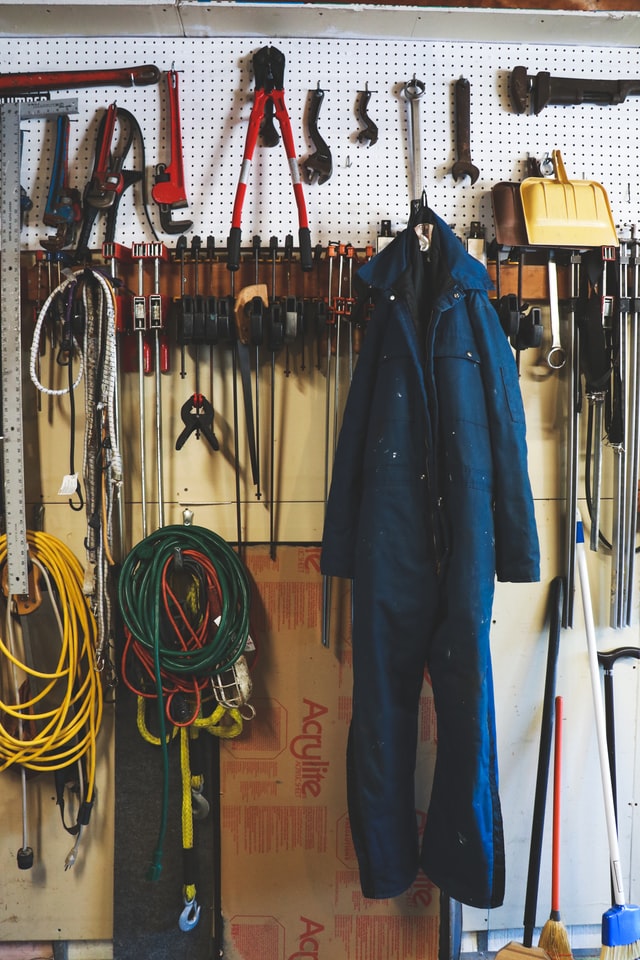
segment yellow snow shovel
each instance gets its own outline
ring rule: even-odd
[[[597,182],[585,180],[568,181],[560,150],[553,150],[555,178],[529,177],[521,183],[520,190],[528,240],[531,245],[558,247],[569,247],[575,249],[605,246],[618,246],[618,239],[607,195],[603,186]]]

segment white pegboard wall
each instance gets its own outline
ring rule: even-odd
[[[547,106],[538,116],[515,114],[509,101],[508,80],[513,67],[522,64],[533,75],[543,68],[558,76],[619,79],[640,76],[640,51],[633,48],[531,46],[485,43],[278,39],[269,41],[286,55],[285,93],[300,162],[314,150],[305,126],[310,92],[319,84],[325,92],[318,128],[333,153],[333,175],[327,183],[304,185],[313,244],[340,239],[361,247],[375,240],[381,219],[391,219],[394,231],[406,223],[410,189],[406,104],[401,88],[415,75],[426,87],[420,108],[423,182],[430,205],[463,236],[472,220],[480,220],[492,237],[490,186],[502,180],[519,180],[524,176],[527,156],[540,157],[555,148],[561,149],[570,179],[592,179],[604,183],[617,223],[640,220],[640,176],[634,148],[640,99],[632,97],[618,106]],[[218,248],[226,243],[253,95],[252,55],[264,43],[248,38],[203,39],[126,39],[84,40],[64,38],[0,41],[4,57],[14,71],[96,68],[154,63],[164,72],[174,65],[179,74],[182,133],[189,210],[176,212],[175,219],[192,219],[194,234],[214,236]],[[143,129],[149,192],[156,163],[170,162],[164,77],[158,86],[122,88],[106,87],[52,92],[52,97],[78,96],[80,112],[71,125],[70,183],[82,191],[91,174],[98,121],[112,101],[132,112]],[[297,216],[282,142],[272,149],[257,145],[242,220],[243,243],[249,245],[254,233],[264,238],[292,233],[297,245]],[[24,124],[22,183],[34,204],[21,236],[25,247],[36,250],[47,231],[42,224],[55,138],[53,122],[31,121]],[[471,157],[481,173],[476,183],[455,182],[450,171],[455,158],[453,119],[454,83],[462,75],[471,82]],[[139,186],[124,193],[116,237],[125,244],[152,237],[142,214]],[[372,94],[368,110],[380,133],[376,145],[358,144],[357,97],[367,84]],[[100,247],[104,225],[98,220],[92,245]],[[161,231],[154,203],[151,212],[157,231]],[[136,150],[127,166],[139,162]],[[159,233],[169,245],[173,237]]]
[[[538,158],[555,148],[561,149],[570,178],[592,178],[605,184],[617,223],[640,221],[640,187],[635,144],[640,97],[616,106],[546,107],[539,116],[514,114],[508,95],[508,80],[513,67],[523,64],[532,75],[545,68],[558,76],[621,78],[640,76],[640,49],[431,41],[274,39],[270,41],[286,54],[285,91],[300,160],[312,150],[304,124],[310,93],[318,84],[326,91],[318,128],[332,150],[334,171],[328,183],[305,186],[313,244],[339,240],[361,247],[375,240],[381,219],[390,219],[394,231],[404,226],[409,206],[407,107],[401,89],[414,75],[426,85],[420,105],[422,172],[429,203],[462,236],[476,219],[493,235],[490,188],[496,182],[523,178],[528,154]],[[176,219],[192,218],[194,235],[213,236],[219,249],[226,244],[253,96],[252,54],[264,44],[254,39],[123,39],[0,40],[5,59],[13,71],[71,69],[155,63],[163,72],[175,65],[179,78],[188,209],[176,213]],[[500,784],[512,819],[507,821],[513,837],[513,807],[521,824],[529,814],[522,778],[532,770],[533,712],[537,691],[530,682],[533,668],[541,667],[545,646],[534,634],[536,615],[519,601],[518,586],[508,585],[513,606],[495,609],[507,643],[498,651],[496,676],[503,745],[512,729],[525,733],[507,756]],[[149,186],[155,164],[169,162],[164,79],[160,86],[59,91],[53,97],[77,96],[80,112],[72,124],[70,181],[81,190],[91,174],[97,126],[104,109],[114,101],[134,114],[143,128]],[[243,216],[243,240],[247,247],[256,233],[266,247],[270,236],[298,235],[295,208],[283,146],[257,148]],[[54,147],[53,122],[25,122],[22,181],[34,204],[22,235],[23,246],[36,251],[45,232],[41,222]],[[454,84],[461,75],[471,81],[471,155],[481,174],[476,184],[456,183],[450,173],[454,158]],[[520,924],[527,838],[517,835],[518,849],[510,848],[509,887],[504,909],[478,918],[465,908],[465,922],[471,929],[504,928]],[[567,863],[566,922],[575,924],[596,913],[584,897],[608,896],[606,871],[598,877],[600,894],[593,894],[594,881],[579,852]],[[136,190],[124,194],[117,239],[126,244],[151,238]],[[379,141],[371,147],[357,142],[356,96],[367,84],[372,94],[368,110],[379,130]],[[591,796],[579,809],[587,827],[577,834],[593,852]],[[580,779],[584,742],[573,753],[574,783],[590,782]],[[545,502],[544,544],[558,525]],[[167,489],[182,491],[191,483],[172,482],[183,475],[176,471]],[[631,895],[637,890],[638,857],[634,856]],[[216,390],[222,391],[230,380],[216,371]],[[93,246],[101,244],[103,224],[98,221]],[[577,648],[581,639],[577,631],[564,642]],[[629,777],[638,770],[638,761],[624,765]],[[187,470],[203,450],[191,450]],[[161,230],[154,204],[150,204],[156,229]],[[159,233],[171,248],[177,238]],[[299,490],[307,490],[306,477],[298,477]],[[578,737],[586,737],[585,729],[574,721]],[[229,410],[227,402],[216,403],[216,410]]]

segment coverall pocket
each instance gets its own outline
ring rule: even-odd
[[[436,387],[438,398],[438,458],[441,465],[440,478],[445,483],[459,483],[484,489],[491,489],[493,481],[493,464],[490,435],[479,354],[473,343],[458,342],[454,346],[441,344],[434,360]]]
[[[500,368],[507,406],[509,410],[512,420],[517,423],[525,424],[525,416],[521,393],[517,375],[517,369],[514,364],[512,369],[503,367]]]

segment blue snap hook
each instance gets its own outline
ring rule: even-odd
[[[187,932],[195,928],[198,924],[200,913],[200,907],[194,897],[194,899],[187,901],[185,899],[185,906],[180,915],[179,922],[179,927],[183,932]]]

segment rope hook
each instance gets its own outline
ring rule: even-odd
[[[183,932],[187,932],[195,928],[198,924],[200,913],[200,906],[194,898],[190,900],[185,900],[185,905],[183,910],[180,915],[179,922],[179,927]]]

